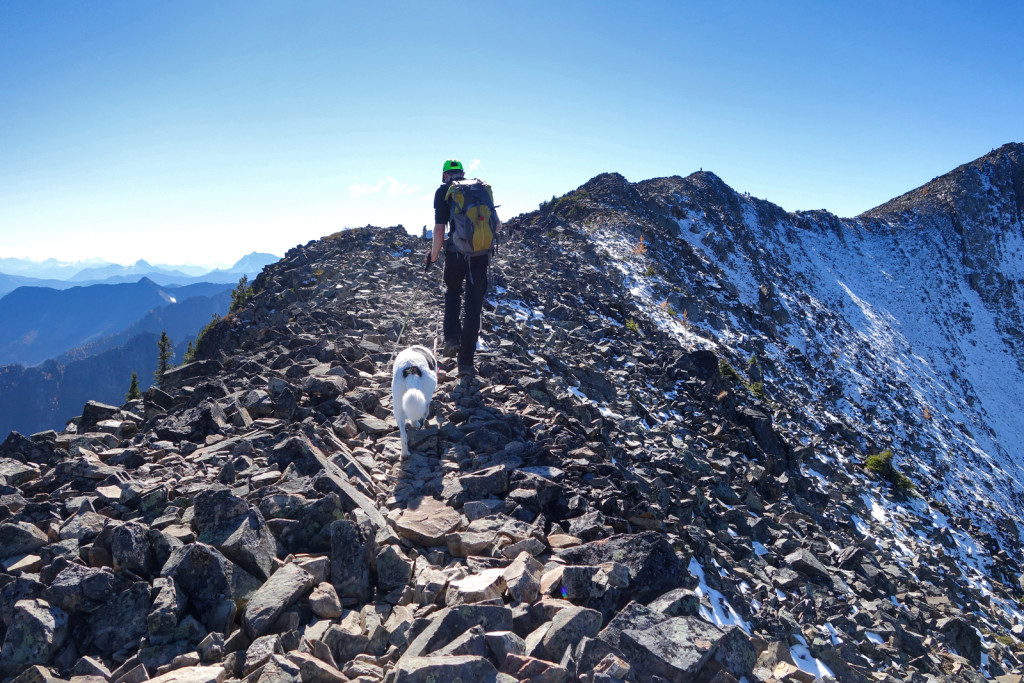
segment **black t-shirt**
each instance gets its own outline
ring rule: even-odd
[[[445,196],[451,183],[442,183],[435,193],[434,202],[435,224],[440,224],[447,225],[450,220],[450,206],[449,202],[445,201]]]

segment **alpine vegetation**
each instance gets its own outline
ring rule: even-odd
[[[390,389],[398,343],[439,351],[440,269],[423,270],[426,241],[398,227],[351,229],[296,248],[239,288],[230,315],[210,322],[184,364],[161,371],[159,383],[119,406],[88,402],[64,431],[9,435],[0,444],[0,677],[26,681],[717,681],[1018,681],[1022,673],[1022,436],[1024,146],[1013,143],[858,217],[842,219],[823,211],[794,213],[732,189],[710,172],[631,183],[611,172],[504,224],[493,257],[473,375],[456,376],[456,360],[440,359],[428,419],[400,436]]]

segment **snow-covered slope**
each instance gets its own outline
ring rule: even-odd
[[[964,556],[980,538],[992,553],[1003,547],[1019,557],[1021,535],[1016,523],[1024,509],[1024,416],[1021,279],[1024,272],[1024,145],[1012,143],[857,218],[843,220],[825,212],[788,213],[768,202],[735,192],[710,172],[630,184],[619,175],[605,174],[541,210],[550,223],[579,228],[622,274],[632,296],[658,324],[689,346],[712,348],[730,357],[750,382],[762,380],[766,398],[805,405],[802,415],[788,416],[795,432],[822,460],[858,473],[866,456],[892,448],[898,469],[908,475],[925,498],[976,523],[974,538],[960,543]],[[919,512],[933,520],[944,512],[931,508]]]

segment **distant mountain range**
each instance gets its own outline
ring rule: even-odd
[[[26,433],[60,427],[90,398],[120,404],[128,387],[132,371],[136,372],[143,390],[153,382],[159,333],[166,331],[175,349],[174,363],[181,362],[188,344],[215,315],[225,315],[229,311],[232,290],[243,275],[253,280],[263,267],[280,259],[275,255],[253,252],[226,270],[198,272],[195,266],[163,266],[140,260],[127,267],[96,259],[69,264],[51,259],[41,262],[10,258],[0,259],[0,435],[16,430]]]
[[[253,252],[239,259],[231,268],[210,270],[195,266],[150,264],[142,259],[127,266],[96,259],[72,263],[62,262],[51,259],[41,262],[17,258],[0,258],[0,297],[22,286],[38,286],[56,289],[65,289],[78,285],[136,282],[143,276],[162,286],[194,284],[200,282],[234,284],[243,274],[253,278],[266,266],[277,261],[280,257],[267,253]]]
[[[0,299],[0,364],[14,364],[35,365],[75,348],[92,343],[124,330],[154,309],[185,301],[195,296],[208,297],[231,290],[230,284],[203,283],[174,288],[161,286],[146,277],[135,283],[94,285],[58,290],[41,287],[21,287]]]

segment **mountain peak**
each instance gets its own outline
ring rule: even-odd
[[[936,214],[954,210],[959,214],[966,212],[974,218],[980,218],[989,211],[993,204],[1005,204],[1006,208],[1015,207],[1019,213],[1024,211],[1024,143],[1007,143],[972,161],[964,164],[941,176],[935,178],[923,185],[863,213],[862,217],[885,219],[895,214]]]

